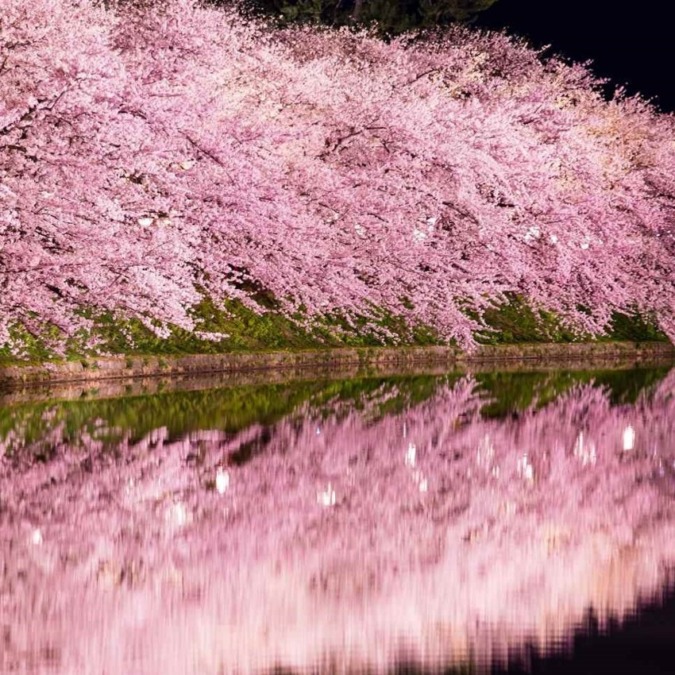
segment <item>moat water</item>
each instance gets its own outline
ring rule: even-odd
[[[675,649],[675,370],[654,369],[381,376],[231,384],[228,378],[82,390],[8,393],[0,397],[0,672],[129,675],[211,673],[426,673],[535,672],[548,673],[671,672]]]

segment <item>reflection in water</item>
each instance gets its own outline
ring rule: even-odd
[[[406,405],[390,406],[405,386],[375,388],[365,397],[346,396],[334,388],[303,400],[286,416],[236,428],[201,428],[175,436],[164,425],[139,436],[134,428],[110,428],[104,419],[88,420],[75,430],[51,408],[40,409],[46,435],[39,440],[24,421],[3,433],[0,467],[1,629],[0,671],[91,673],[210,673],[263,670],[277,665],[293,669],[386,671],[401,661],[427,667],[486,666],[533,643],[544,649],[563,645],[591,606],[601,622],[627,614],[639,600],[657,595],[675,558],[675,372],[632,403],[613,404],[609,390],[580,383],[544,405],[535,403],[501,418],[481,413],[490,402],[473,377],[438,380],[425,397],[408,397]]]

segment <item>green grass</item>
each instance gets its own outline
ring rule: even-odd
[[[668,342],[667,336],[658,329],[655,317],[642,315],[637,310],[629,314],[615,313],[606,335],[595,336],[572,329],[553,312],[545,310],[535,310],[525,303],[519,295],[510,294],[506,303],[490,308],[484,312],[484,318],[487,328],[476,335],[477,342],[484,344],[560,343],[596,341]]]
[[[518,295],[510,295],[507,302],[486,310],[483,318],[488,328],[475,336],[478,342],[484,344],[501,344],[540,343],[549,342],[562,343],[578,341],[588,337],[572,330],[565,325],[555,313],[542,310],[536,311],[529,306]]]
[[[31,332],[17,323],[9,329],[15,349],[0,347],[0,366],[18,362],[40,363],[52,360],[78,360],[99,354],[168,356],[186,354],[211,354],[276,350],[315,349],[337,347],[424,346],[447,344],[433,326],[420,324],[411,325],[403,316],[372,306],[366,314],[349,316],[340,312],[332,312],[309,320],[302,310],[291,318],[279,312],[275,300],[260,292],[255,295],[262,311],[258,312],[239,301],[229,299],[219,308],[210,298],[204,298],[191,312],[198,331],[222,334],[223,340],[215,341],[200,338],[196,333],[172,326],[167,337],[159,337],[138,318],[125,318],[108,311],[82,311],[82,315],[94,325],[90,332],[83,330],[65,338],[56,327],[47,323],[33,325]],[[511,295],[505,303],[485,310],[483,318],[486,327],[475,335],[478,343],[491,345],[553,342],[564,343],[594,340],[667,341],[667,337],[659,330],[653,317],[631,314],[616,314],[607,336],[584,335],[571,329],[554,313],[530,308],[518,295]],[[468,307],[465,313],[475,318],[476,314]]]

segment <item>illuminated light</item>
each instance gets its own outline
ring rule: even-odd
[[[195,165],[195,161],[191,160],[182,161],[179,165],[182,170],[186,171],[190,169]]]
[[[216,479],[215,483],[217,492],[222,495],[226,492],[229,487],[230,483],[230,477],[228,472],[222,469],[218,469],[216,475]]]
[[[406,452],[404,460],[406,466],[413,468],[416,464],[416,444],[410,443]]]
[[[529,482],[534,482],[534,469],[531,463],[530,463],[527,455],[523,455],[518,461],[517,466],[517,470],[519,475]]]
[[[525,235],[524,239],[526,243],[531,243],[531,242],[540,238],[541,234],[540,228],[537,226],[530,227]]]
[[[427,238],[427,234],[424,232],[416,228],[413,232],[413,240],[418,242],[422,242],[423,241]]]
[[[551,235],[550,238],[550,242],[554,245],[558,243],[558,237],[555,235]]]
[[[150,217],[142,217],[137,220],[139,225],[143,227],[147,227],[153,224],[154,220],[154,218]]]
[[[320,427],[316,427],[316,431],[315,432],[317,436],[321,434],[321,429]]]
[[[173,525],[177,527],[182,527],[187,523],[188,515],[185,505],[181,502],[176,502],[167,509],[165,516],[167,521],[168,521]]]
[[[330,507],[335,505],[336,501],[336,495],[335,491],[329,482],[327,489],[323,491],[317,492],[317,502],[325,507]]]
[[[624,430],[622,436],[622,446],[624,452],[633,450],[635,446],[635,436],[636,436],[634,428],[629,424]]]
[[[428,480],[421,471],[415,470],[412,474],[412,478],[413,482],[417,485],[419,492],[428,492]]]
[[[33,532],[31,536],[31,540],[34,545],[38,546],[42,544],[43,542],[43,536],[40,529],[36,528]]]

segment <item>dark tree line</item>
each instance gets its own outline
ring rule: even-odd
[[[380,32],[393,35],[417,28],[428,28],[455,22],[471,22],[477,14],[493,5],[498,0],[244,0],[245,5],[252,13],[271,17],[281,24],[300,23],[309,23],[336,26],[352,25],[361,26],[377,26]]]

